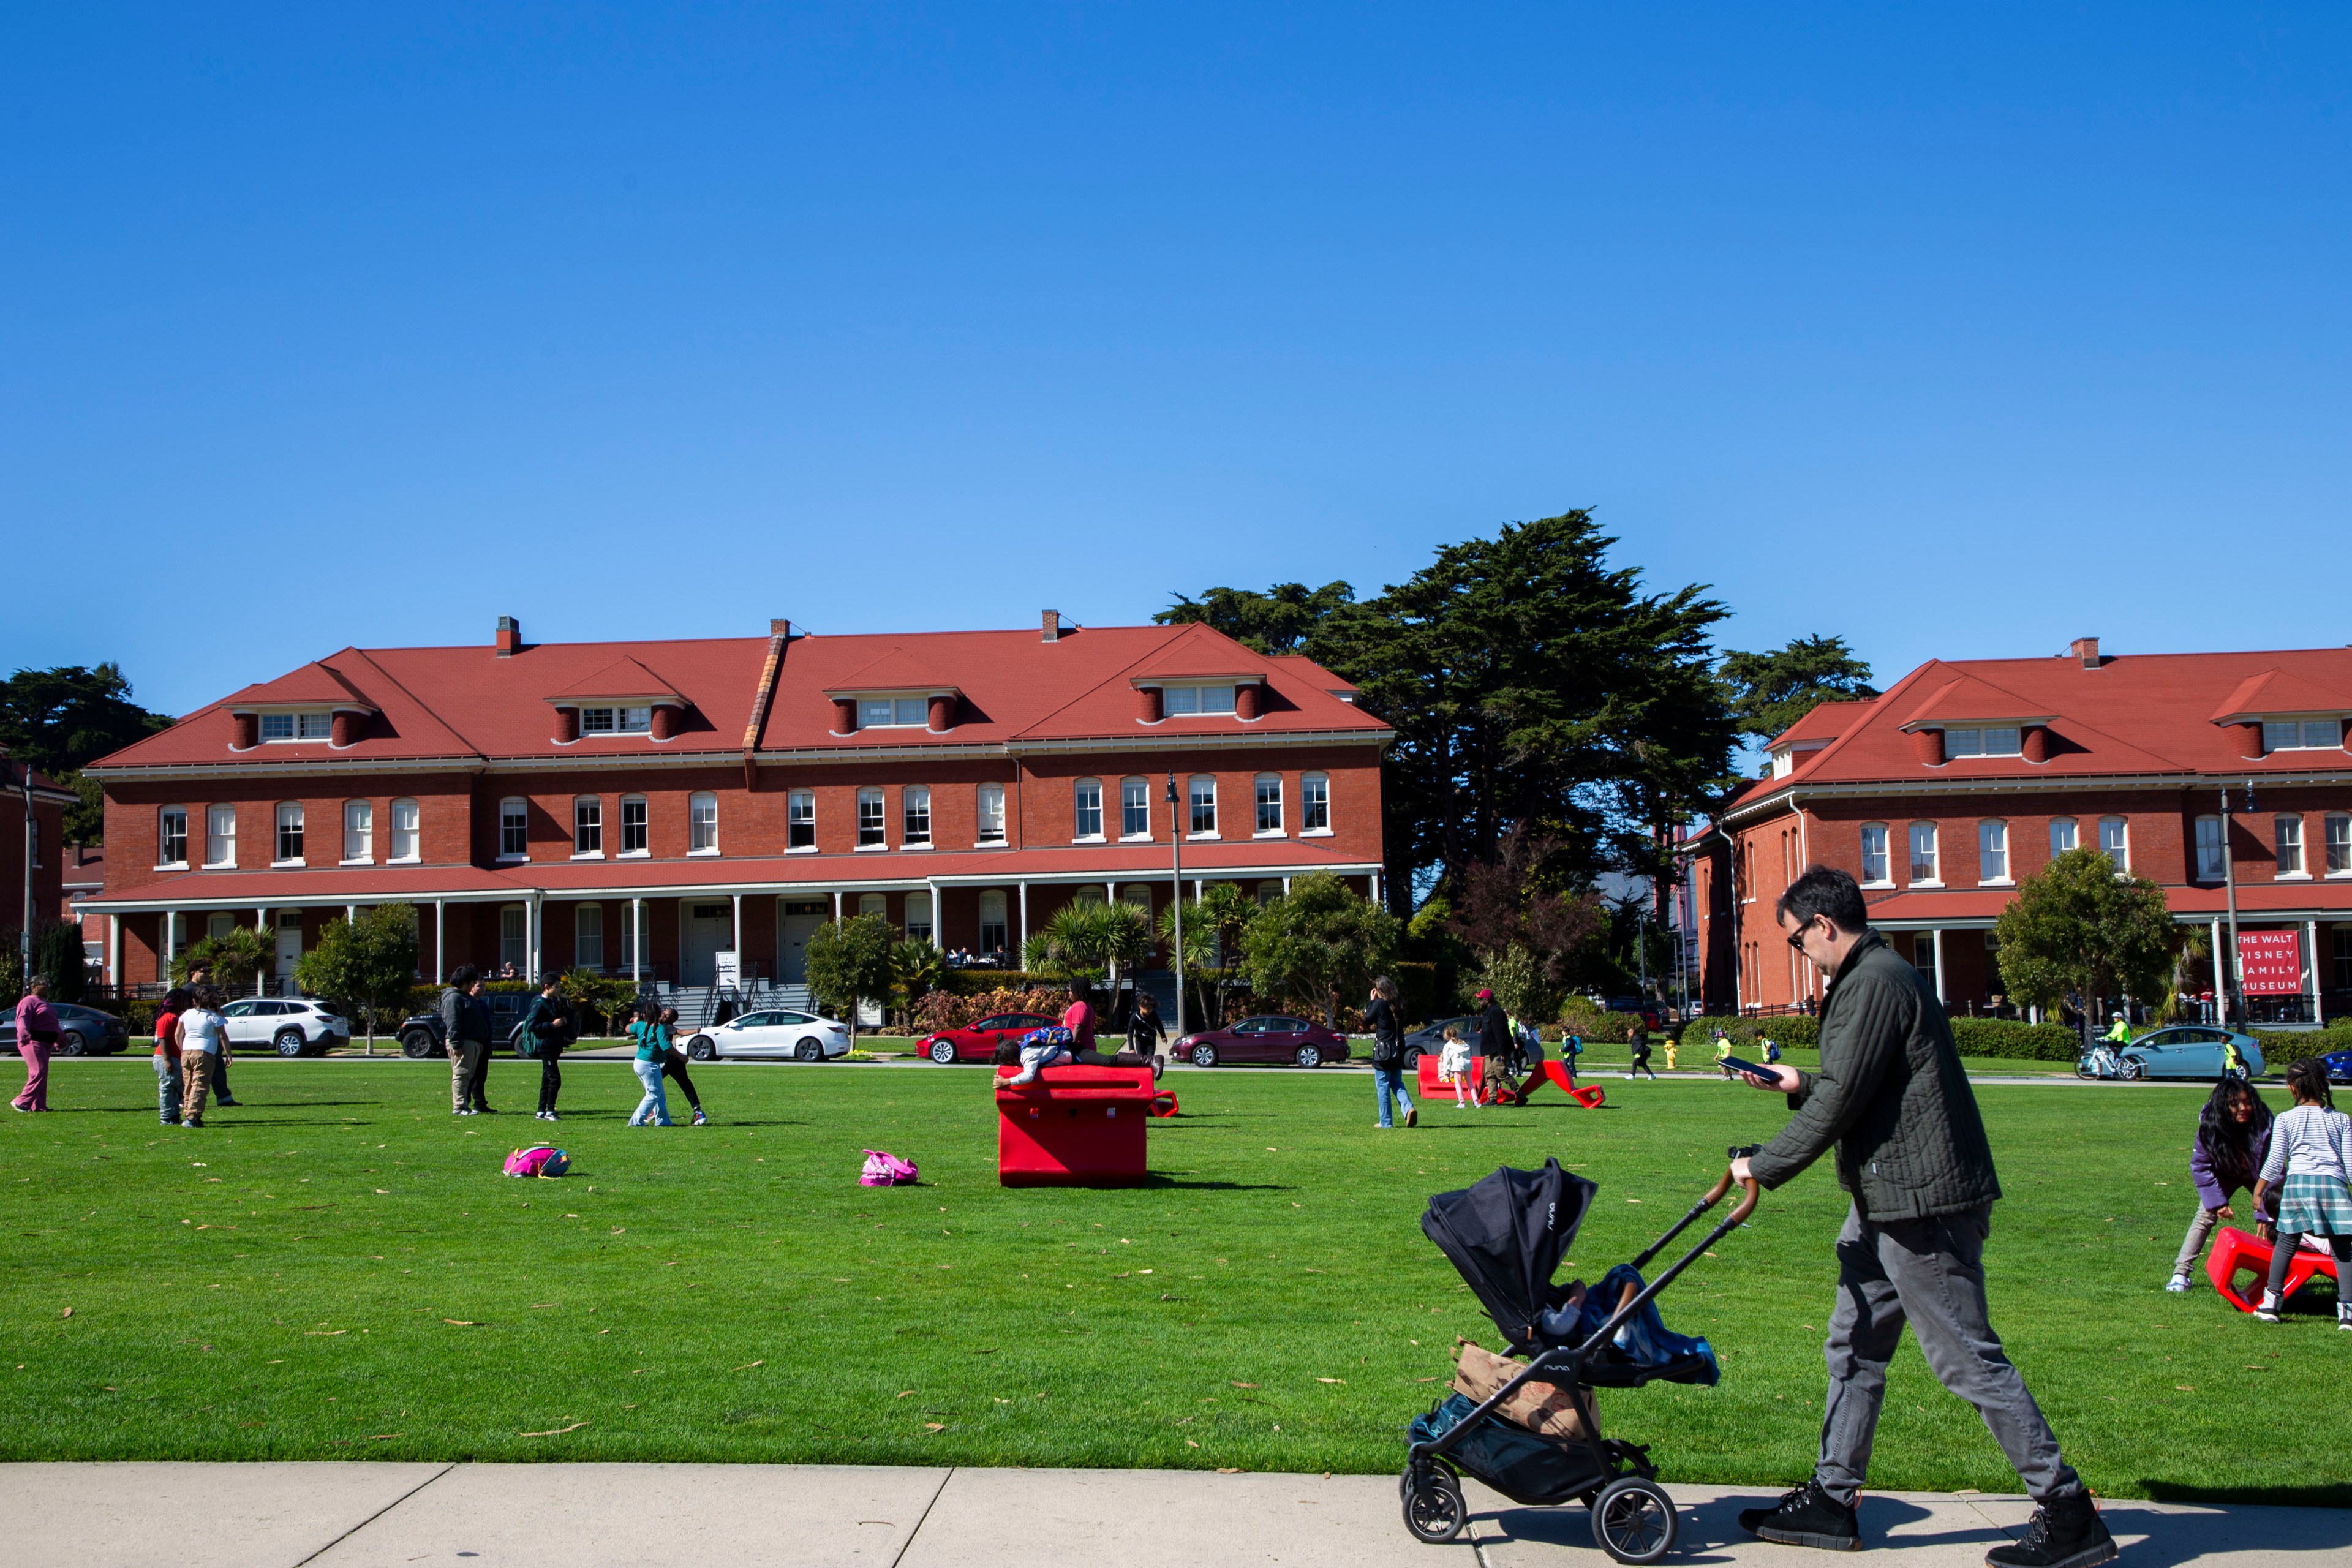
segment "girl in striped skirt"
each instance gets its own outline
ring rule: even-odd
[[[2278,1322],[2282,1289],[2291,1260],[2306,1235],[2327,1237],[2336,1264],[2339,1286],[2337,1328],[2352,1331],[2352,1117],[2333,1109],[2326,1063],[2315,1058],[2293,1062],[2284,1075],[2295,1105],[2276,1118],[2253,1201],[2260,1213],[2266,1191],[2275,1185],[2279,1192],[2277,1231],[2268,1283],[2254,1315],[2264,1321]]]

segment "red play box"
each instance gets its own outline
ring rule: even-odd
[[[1031,1083],[1013,1088],[1007,1081],[1020,1070],[1013,1063],[999,1066],[995,1092],[999,1119],[1000,1184],[1008,1186],[1051,1185],[1108,1186],[1140,1184],[1146,1177],[1145,1127],[1153,1110],[1154,1088],[1150,1067],[1123,1068],[1075,1065],[1050,1067]]]

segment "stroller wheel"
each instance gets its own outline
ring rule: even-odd
[[[1618,1563],[1649,1563],[1660,1561],[1674,1548],[1679,1524],[1672,1500],[1656,1483],[1642,1478],[1624,1478],[1604,1488],[1591,1507],[1592,1527],[1597,1544]]]
[[[1433,1544],[1448,1542],[1459,1536],[1466,1523],[1466,1505],[1457,1482],[1444,1471],[1433,1470],[1417,1487],[1408,1475],[1403,1505],[1404,1521],[1410,1532],[1422,1542]]]

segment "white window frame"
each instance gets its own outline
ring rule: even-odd
[[[911,890],[905,894],[902,902],[903,916],[902,928],[907,940],[927,942],[936,946],[937,913],[929,890]],[[924,917],[918,922],[915,913],[919,900]]]
[[[2218,883],[2225,879],[2227,873],[2224,853],[2224,829],[2222,818],[2217,815],[2209,814],[2196,817],[2192,828],[2193,879],[2199,882]]]
[[[236,808],[233,805],[213,804],[206,806],[205,858],[203,863],[206,868],[234,868],[236,865],[236,847],[237,827]]]
[[[2078,847],[2081,843],[2079,820],[2073,817],[2054,817],[2050,820],[2049,834],[2052,858]],[[2061,842],[2062,835],[2065,842]]]
[[[788,792],[786,853],[813,854],[817,852],[815,803],[815,791],[812,789],[798,789]],[[801,844],[793,842],[798,830],[804,827],[808,842]]]
[[[887,804],[882,788],[875,786],[862,786],[857,791],[856,852],[880,852],[888,850]],[[870,831],[874,836],[870,840],[867,836]]]
[[[2341,721],[2333,718],[2322,720],[2263,720],[2263,747],[2265,754],[2284,751],[2343,749],[2343,731]]]
[[[860,917],[869,914],[878,914],[887,918],[887,902],[886,895],[877,892],[860,894],[856,912]]]
[[[188,863],[188,808],[184,805],[169,805],[159,808],[156,869],[186,869]],[[175,837],[179,853],[174,857],[170,852]]]
[[[615,858],[638,858],[650,857],[650,805],[645,795],[630,794],[619,797],[619,825],[620,834]],[[633,826],[639,841],[634,848],[631,843]]]
[[[1216,780],[1213,774],[1194,774],[1188,779],[1186,788],[1186,837],[1190,840],[1213,840],[1221,837],[1217,828],[1217,799]],[[1198,826],[1202,819],[1205,806],[1206,828]]]
[[[1279,773],[1260,773],[1254,779],[1253,837],[1268,838],[1287,837],[1285,826],[1283,781]],[[1273,827],[1265,826],[1269,805],[1272,809]]]
[[[499,803],[498,860],[503,863],[519,863],[529,860],[529,801],[523,797],[505,797]]]
[[[714,857],[720,854],[718,794],[705,791],[690,793],[688,803],[689,825],[689,856]]]
[[[373,864],[373,802],[368,799],[350,799],[343,804],[343,840],[341,865]]]
[[[1100,843],[1105,841],[1105,823],[1102,783],[1098,778],[1083,778],[1074,781],[1073,788],[1072,841],[1076,843]],[[1090,814],[1092,827],[1087,827]]]
[[[1230,717],[1235,714],[1234,694],[1236,688],[1231,683],[1162,685],[1162,718],[1183,716],[1193,717]]]
[[[651,705],[622,706],[617,714],[617,732],[625,734],[650,734],[651,716],[653,710]]]
[[[2273,816],[2274,879],[2311,880],[2305,852],[2303,816],[2298,813],[2280,813]],[[2294,865],[2289,868],[2290,852]]]
[[[421,859],[421,804],[412,796],[394,799],[390,804],[389,864],[416,864]],[[401,848],[404,833],[407,839],[407,853],[402,854]],[[408,822],[403,826],[404,806]]]
[[[1121,840],[1125,842],[1149,842],[1152,837],[1150,780],[1131,776],[1121,779]],[[1131,826],[1139,817],[1140,828]]]
[[[979,893],[978,951],[984,956],[1001,945],[1010,952],[1012,933],[1008,894],[1003,889],[986,889]],[[997,939],[992,944],[988,939],[992,923]],[[995,917],[992,923],[990,916],[992,906]]]
[[[2326,816],[2323,829],[2325,875],[2330,878],[2352,877],[2352,814],[2332,813]]]
[[[499,955],[501,966],[511,963],[519,973],[528,974],[530,970],[530,913],[528,905],[520,903],[499,905]],[[510,925],[520,928],[510,932]]]
[[[929,786],[915,785],[901,787],[901,847],[929,849],[933,847],[931,794]]]
[[[1907,876],[1906,886],[1942,887],[1938,823],[1932,820],[1915,820],[1906,825]],[[1926,862],[1929,874],[1924,878],[1918,875],[1921,859],[1922,829],[1925,829]]]
[[[1860,885],[1867,887],[1891,887],[1895,885],[1891,873],[1889,825],[1881,821],[1861,824],[1858,837],[1859,855],[1862,875],[1857,879]],[[1874,836],[1876,869],[1873,874]]]
[[[1300,837],[1328,836],[1332,835],[1328,774],[1321,772],[1307,772],[1301,774],[1300,806]]]
[[[311,743],[332,739],[332,712],[322,710],[264,713],[258,715],[257,733],[264,743]]]
[[[619,732],[619,712],[615,707],[609,705],[581,707],[578,710],[580,734],[583,737],[592,734],[614,734]]]
[[[2128,816],[2111,815],[2099,818],[2100,851],[2107,855],[2118,876],[2131,875],[2131,858]],[[2118,847],[2121,852],[2120,859],[2116,856]]]
[[[600,973],[604,973],[604,911],[601,903],[588,902],[574,906],[574,942],[573,962],[576,966]],[[595,957],[592,960],[585,955],[592,940]]]
[[[308,864],[304,851],[307,847],[306,814],[303,802],[279,802],[274,808],[271,866],[276,867],[302,867]],[[296,853],[290,856],[283,853],[289,829],[295,839]]]
[[[1007,842],[1005,811],[1006,795],[1003,784],[992,782],[978,784],[975,796],[975,844],[982,846],[1002,846]]]
[[[1979,880],[1980,885],[2003,886],[2013,885],[2009,861],[2008,824],[2005,819],[1980,819],[1979,826]]]
[[[895,728],[929,729],[929,693],[880,693],[861,695],[856,699],[859,730]]]
[[[594,794],[572,797],[572,860],[604,860],[604,840],[603,797]],[[593,847],[584,848],[582,845],[593,837]]]

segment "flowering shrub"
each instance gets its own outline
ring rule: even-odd
[[[967,1026],[982,1018],[1003,1013],[1030,1013],[1058,1018],[1068,1005],[1067,992],[1055,989],[999,989],[971,995],[957,995],[942,990],[929,991],[913,1010],[919,1032],[927,1035]]]

